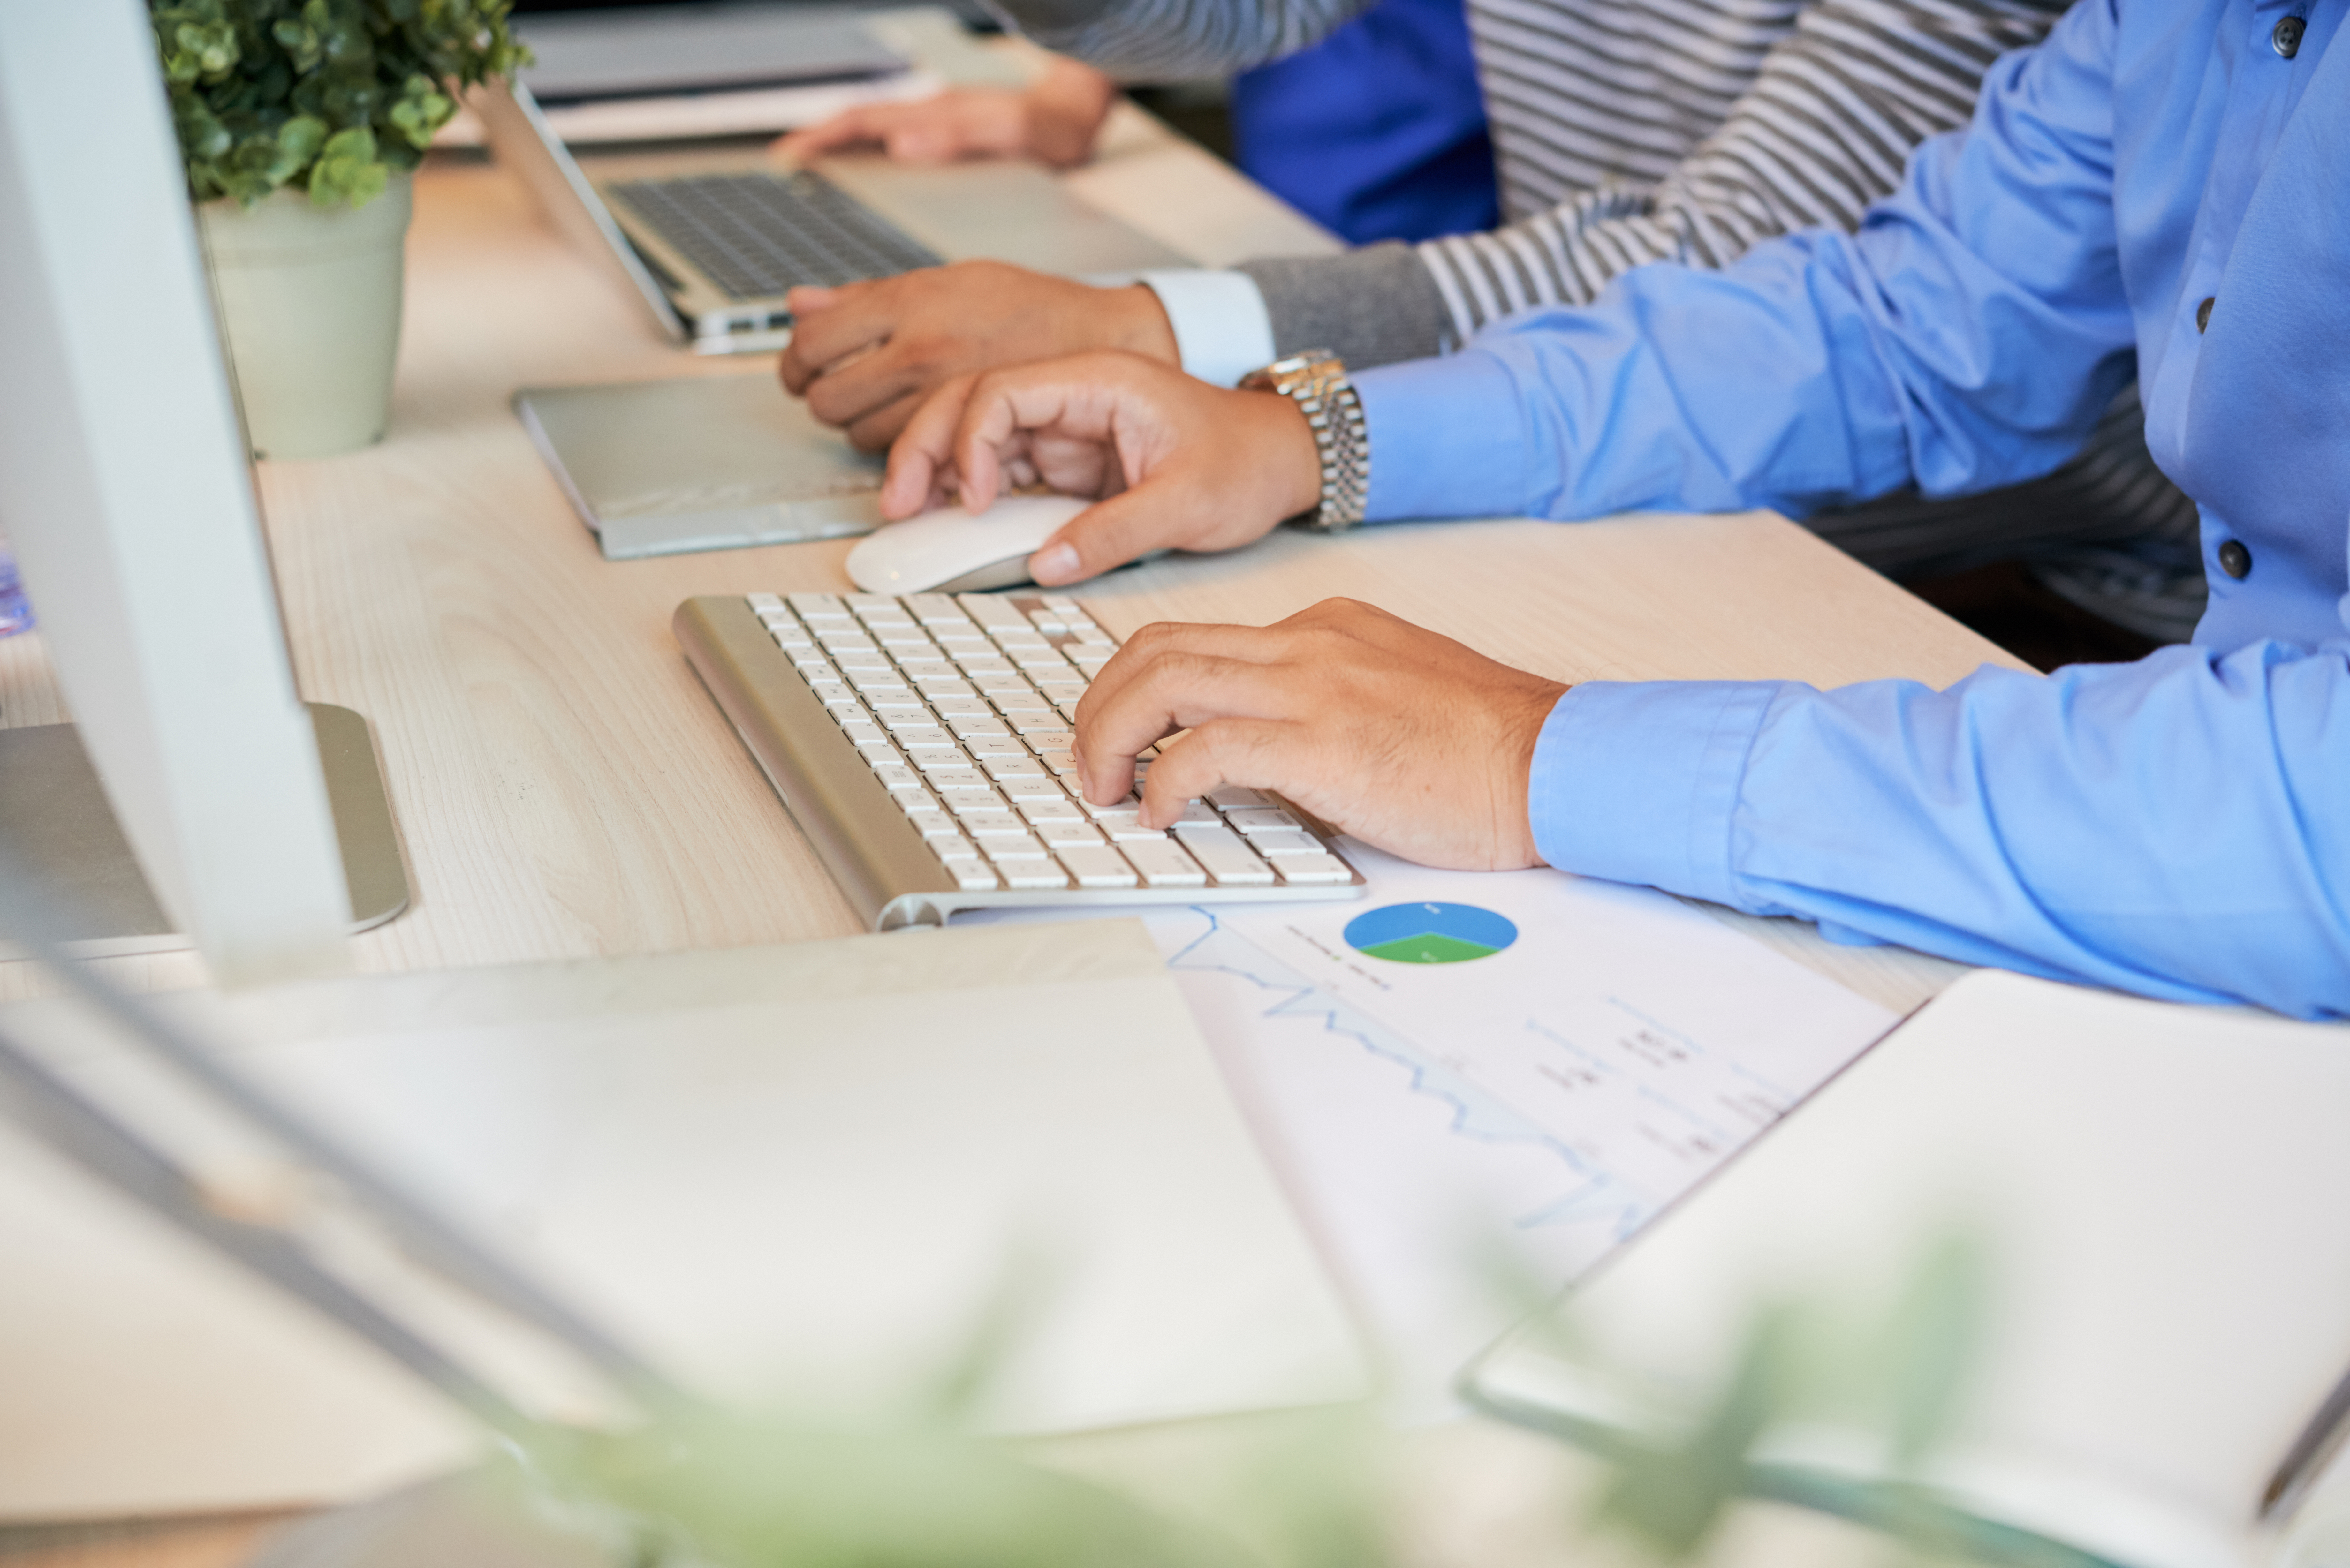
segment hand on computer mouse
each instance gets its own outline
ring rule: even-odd
[[[1138,354],[1097,353],[950,379],[925,401],[891,448],[879,507],[887,519],[904,518],[956,499],[972,511],[983,511],[1003,489],[1041,483],[1057,493],[1098,500],[1062,527],[1030,558],[1030,574],[1042,586],[1070,584],[1162,549],[1212,551],[1244,545],[1318,501],[1321,466],[1312,431],[1294,402],[1274,393],[1219,389]]]
[[[779,369],[785,390],[805,398],[816,419],[845,430],[854,445],[877,452],[897,438],[925,396],[951,376],[1104,348],[1126,349],[1174,365],[1180,359],[1171,327],[1155,293],[1142,285],[1104,289],[996,262],[966,262],[830,288],[800,287],[786,296],[795,318],[793,338],[780,358]]]
[[[1511,869],[1542,864],[1528,817],[1528,777],[1537,738],[1566,685],[1502,665],[1457,642],[1360,602],[1332,598],[1268,628],[1158,623],[1137,631],[1095,678],[1078,708],[1075,753],[1088,799],[1106,805],[1127,793],[1136,753],[1178,730],[1186,732],[1151,763],[1142,797],[1144,826],[1174,824],[1186,801],[1228,784],[1274,790],[1338,829],[1420,864],[1461,869]]]
[[[878,144],[894,160],[924,164],[973,157],[1029,157],[1054,167],[1071,167],[1087,161],[1118,89],[1108,77],[1079,62],[1054,57],[1026,88],[950,88],[925,99],[860,105],[778,140],[774,150],[778,156],[800,161],[846,148]]]

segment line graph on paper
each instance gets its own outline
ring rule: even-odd
[[[1508,1304],[1492,1299],[1491,1251],[1505,1245],[1516,1272],[1564,1286],[1765,1130],[1892,1026],[1894,1015],[1664,895],[1542,871],[1478,875],[1430,871],[1350,845],[1378,905],[1420,903],[1489,915],[1515,928],[1518,939],[1467,962],[1391,961],[1346,936],[1363,903],[1170,911],[1148,921],[1176,978],[1325,1250],[1396,1364],[1408,1397],[1430,1402],[1459,1365],[1507,1325]]]

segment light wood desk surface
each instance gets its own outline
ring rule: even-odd
[[[402,970],[749,944],[849,933],[856,919],[678,652],[668,624],[678,601],[695,594],[847,587],[842,541],[606,563],[507,407],[517,386],[685,375],[764,373],[771,362],[697,359],[669,344],[597,264],[567,249],[505,174],[483,165],[428,169],[419,179],[402,350],[390,436],[376,449],[333,460],[262,464],[260,487],[301,688],[308,698],[351,706],[373,723],[416,892],[411,911],[353,944],[361,969]],[[1525,521],[1380,527],[1331,538],[1288,531],[1232,556],[1170,558],[1087,587],[1081,594],[1116,633],[1166,617],[1267,622],[1333,594],[1361,597],[1463,639],[1491,654],[1561,679],[1770,676],[1828,684],[1896,674],[1946,685],[2001,651],[1783,520],[1752,514],[1564,526]],[[1785,922],[1753,923],[1901,1006],[1944,980],[1946,966],[1829,946]],[[62,717],[36,636],[0,643],[0,722],[34,724]],[[131,984],[187,983],[198,971],[185,955],[109,962]],[[0,964],[0,1000],[43,989],[24,964]],[[1208,177],[1175,160],[1192,187]]]
[[[856,919],[678,652],[668,626],[677,602],[693,594],[847,588],[844,541],[608,564],[600,557],[507,408],[517,386],[767,370],[771,362],[695,360],[663,339],[599,265],[566,249],[511,179],[487,166],[448,164],[420,176],[400,364],[390,434],[379,448],[337,460],[264,464],[259,485],[303,692],[359,710],[374,726],[416,893],[409,913],[353,944],[359,968],[387,971],[741,945],[851,933]],[[1520,521],[1381,527],[1331,539],[1287,531],[1241,555],[1164,559],[1080,590],[1099,620],[1122,635],[1156,618],[1268,621],[1335,594],[1374,602],[1560,680],[1779,676],[1826,685],[1893,675],[1944,685],[2005,654],[1780,518],[1751,514],[1564,526]],[[1082,178],[1124,214],[1173,237],[1199,213],[1203,262],[1326,244],[1308,224],[1128,111],[1103,162]],[[57,1537],[0,1539],[11,1561],[187,1568],[237,1560],[254,1527],[227,1521],[98,1547]],[[1894,1006],[1908,1006],[1944,984],[1957,968],[1891,950],[1835,950],[1793,922],[1744,920],[1744,927]],[[0,642],[0,724],[63,718],[36,636]],[[134,986],[193,984],[201,968],[184,954],[106,962]],[[0,963],[0,1001],[51,989],[28,965]],[[1840,1546],[1800,1525],[1806,1563],[1858,1560]]]

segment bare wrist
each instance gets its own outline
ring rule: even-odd
[[[1180,353],[1170,319],[1157,293],[1147,285],[1137,284],[1102,291],[1109,301],[1110,342],[1105,345],[1146,356],[1165,364],[1180,368]]]

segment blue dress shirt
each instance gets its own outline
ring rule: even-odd
[[[1813,507],[1916,483],[1933,495],[1981,490],[2044,473],[2073,452],[2117,387],[2138,376],[2156,461],[2199,504],[2212,602],[2193,642],[2132,665],[2076,667],[2044,678],[1988,667],[1945,692],[1892,680],[1823,692],[1791,683],[1585,683],[1548,719],[1533,766],[1533,826],[1544,857],[1561,867],[1817,920],[1832,937],[1890,940],[1960,959],[2183,1000],[2244,1000],[2299,1016],[2350,1015],[2350,44],[2334,47],[2347,0],[2081,0],[2040,47],[2004,57],[1989,75],[1970,128],[1917,149],[1901,188],[1851,236],[1815,232],[1762,245],[1720,274],[1658,265],[1627,275],[1593,308],[1534,313],[1495,326],[1457,356],[1369,371],[1357,379],[1373,442],[1372,517]]]

